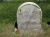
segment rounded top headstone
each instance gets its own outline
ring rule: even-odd
[[[36,34],[35,37],[39,35],[37,34],[42,32],[41,24],[42,20],[41,22],[42,18],[42,10],[41,9],[36,3],[32,2],[26,2],[22,4],[21,4],[18,9],[17,12],[17,19],[18,29],[19,29],[21,34],[24,35],[26,35],[27,33],[28,37],[31,36],[33,36],[33,34]],[[23,37],[25,36],[21,36],[19,37]]]

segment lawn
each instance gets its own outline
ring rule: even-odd
[[[16,16],[17,10],[19,5],[23,3],[24,2],[1,2],[0,5],[0,37],[16,37],[16,34],[14,32],[14,24],[16,20]],[[50,37],[50,27],[47,23],[49,20],[50,22],[50,3],[43,3],[45,2],[41,3],[36,2],[41,8],[43,13],[41,14],[43,15],[42,20],[42,28],[44,29],[45,33],[43,37]],[[13,33],[12,34],[12,32],[13,32]]]

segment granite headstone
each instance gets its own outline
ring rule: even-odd
[[[42,19],[42,10],[41,9],[36,3],[32,2],[26,2],[22,4],[21,4],[18,9],[17,12],[17,20],[18,28],[20,31],[20,35],[21,33],[20,37],[24,37],[25,36],[30,37],[34,37],[32,36],[36,37],[37,34],[42,32],[42,26],[41,28]]]

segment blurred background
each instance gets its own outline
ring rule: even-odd
[[[45,33],[43,36],[44,37],[50,37],[50,25],[46,22],[50,22],[50,0],[0,0],[0,37],[16,37],[16,35],[13,36],[12,32],[14,32],[14,26],[16,19],[16,15],[18,7],[23,3],[28,1],[31,2],[35,2],[36,3],[41,7],[42,11],[42,28],[44,29]],[[41,37],[42,37],[42,36],[41,35]]]

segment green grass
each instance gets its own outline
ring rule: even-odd
[[[14,32],[14,23],[16,20],[16,16],[17,10],[19,5],[23,3],[24,2],[1,2],[0,5],[0,37],[16,37],[15,35],[13,36],[10,34],[10,36],[6,36],[7,31],[8,32],[11,32],[9,33]],[[42,28],[44,29],[45,33],[43,37],[50,37],[50,26],[48,26],[47,22],[50,21],[50,3],[39,3],[35,2],[42,8],[43,13],[42,24]],[[4,33],[5,35],[3,35]]]

